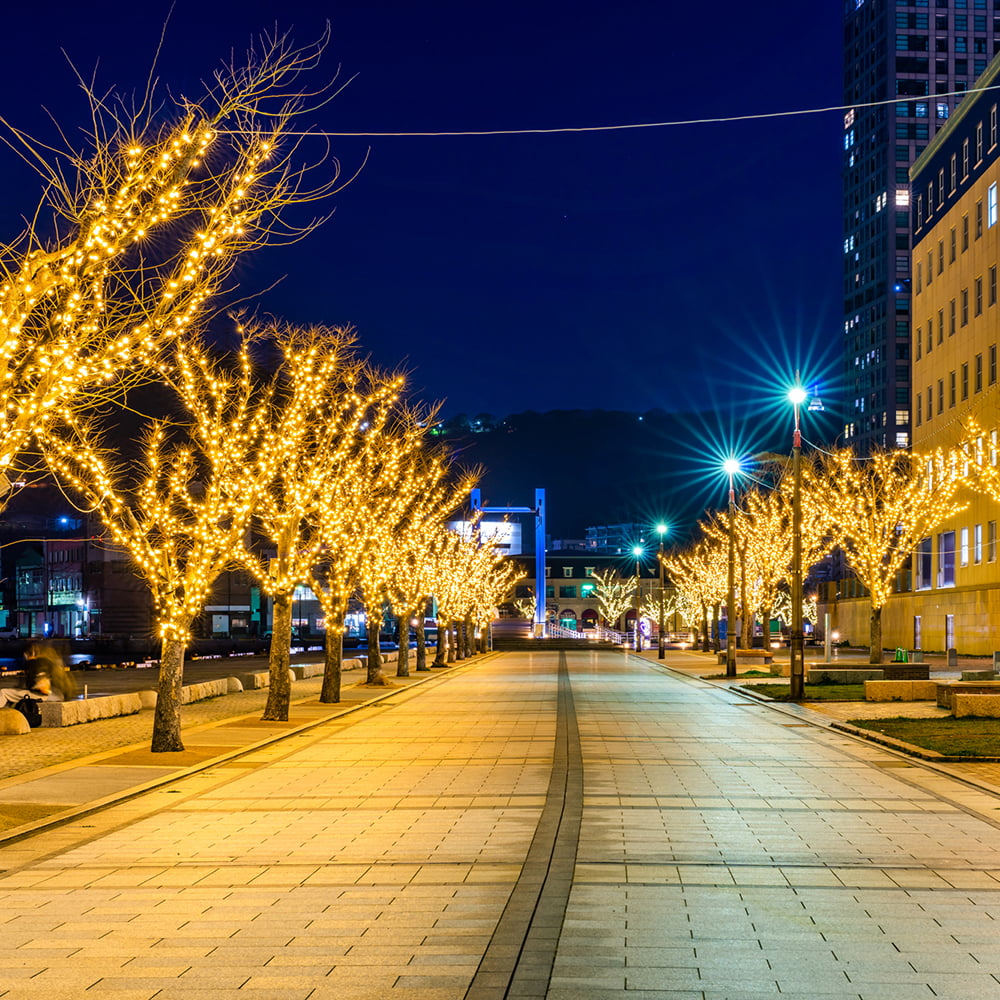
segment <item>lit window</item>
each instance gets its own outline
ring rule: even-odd
[[[910,193],[908,188],[897,188],[895,195],[895,204],[897,208],[908,208],[910,205]]]
[[[969,530],[966,526],[960,529],[960,566],[967,566],[969,562]]]
[[[995,226],[998,220],[997,183],[995,182],[988,187],[987,208],[987,228]]]

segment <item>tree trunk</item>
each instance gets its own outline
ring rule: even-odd
[[[458,634],[457,620],[450,620],[447,627],[448,635],[447,662],[449,665],[455,663],[457,657],[456,650]]]
[[[283,594],[274,597],[271,645],[269,659],[269,685],[268,698],[262,717],[262,721],[288,721],[291,688],[289,676],[292,605],[292,594]]]
[[[366,684],[376,683],[381,676],[382,662],[379,641],[382,621],[380,612],[372,612],[366,608],[366,621],[368,637],[368,651]]]
[[[701,609],[702,651],[709,652],[711,648],[712,637],[709,631],[709,626],[708,607],[706,603],[702,601]]]
[[[409,664],[409,623],[412,616],[408,613],[399,617],[399,635],[397,659],[397,669],[396,676],[401,677],[406,677],[410,676]]]
[[[749,598],[746,565],[746,557],[744,553],[741,557],[740,576],[740,605],[741,643],[743,648],[750,649],[753,645],[753,628],[754,618],[753,613],[749,606]]]
[[[489,641],[490,627],[489,622],[485,621],[480,625],[478,650],[480,654],[486,654],[489,650]]]
[[[870,620],[870,651],[869,664],[882,664],[882,638],[881,607],[876,608],[873,604],[871,611]]]
[[[334,623],[328,619],[327,636],[325,646],[325,659],[323,680],[319,699],[321,703],[339,703],[341,699],[342,665],[343,655],[343,627],[341,622]]]
[[[183,676],[185,642],[179,639],[164,639],[162,643],[156,705],[152,732],[151,753],[184,751],[181,734],[181,708],[180,699]]]
[[[475,640],[475,624],[471,613],[466,615],[465,620],[465,640],[466,658],[471,658],[476,655],[477,650]]]
[[[415,626],[416,642],[415,670],[418,672],[424,672],[430,669],[427,664],[427,657],[425,623],[422,611],[417,617],[417,625]]]
[[[432,665],[435,667],[444,667],[446,664],[446,655],[449,637],[447,624],[439,617],[438,621],[437,642],[435,657]]]

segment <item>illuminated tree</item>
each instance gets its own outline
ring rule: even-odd
[[[388,580],[388,599],[399,622],[400,632],[397,663],[397,676],[409,676],[409,623],[411,618],[422,617],[433,590],[435,561],[434,542],[445,530],[445,522],[467,498],[475,483],[474,474],[447,477],[447,466],[439,454],[430,463],[425,456],[414,469],[414,475],[419,476],[419,486],[396,529],[397,541],[390,549],[389,555],[394,564]],[[422,418],[420,425],[427,426],[433,422]]]
[[[377,464],[368,449],[381,447],[380,435],[362,435],[355,437],[353,456],[322,482],[312,523],[319,542],[319,558],[308,571],[308,582],[323,611],[326,625],[325,662],[320,701],[324,703],[340,702],[345,617],[358,584],[358,567],[367,536],[366,528],[373,491],[371,476]],[[379,400],[370,419],[369,427],[382,428],[393,400]]]
[[[359,440],[376,440],[378,431],[365,425],[373,407],[394,403],[402,381],[394,377],[381,377],[356,357],[353,334],[340,328],[317,327],[303,328],[273,324],[252,331],[253,337],[272,335],[281,351],[280,382],[282,389],[270,434],[286,451],[285,459],[273,475],[264,475],[271,467],[270,455],[262,453],[249,464],[246,475],[258,477],[264,482],[255,511],[255,524],[273,549],[272,558],[247,557],[245,565],[273,601],[272,638],[269,661],[269,692],[263,720],[287,721],[290,696],[289,661],[294,591],[308,580],[337,532],[329,522],[322,523],[321,508],[342,499],[330,494],[331,484],[341,484],[358,466]],[[297,441],[296,449],[289,451],[284,443]]]
[[[252,512],[260,498],[260,479],[246,474],[247,467],[266,454],[265,478],[286,460],[295,440],[274,441],[270,435],[274,386],[255,379],[248,354],[242,351],[238,364],[229,369],[209,359],[191,340],[178,341],[170,380],[188,414],[184,436],[164,421],[154,422],[145,441],[145,457],[137,475],[126,466],[115,464],[100,446],[98,433],[65,410],[43,441],[49,463],[57,473],[79,491],[100,517],[113,541],[128,551],[152,594],[162,647],[157,701],[151,745],[152,752],[181,751],[180,702],[185,647],[193,620],[200,613],[218,576],[237,561],[244,545]]]
[[[833,527],[835,541],[843,551],[852,570],[870,594],[871,608],[870,663],[882,662],[881,610],[893,591],[899,571],[908,564],[916,545],[946,519],[965,509],[954,497],[965,480],[956,454],[937,451],[926,456],[899,450],[877,451],[861,460],[849,449],[841,449],[819,461],[807,491],[815,504],[822,504]]]
[[[82,147],[58,151],[8,125],[13,137],[7,141],[40,174],[46,190],[27,230],[0,249],[0,486],[23,474],[32,437],[64,411],[78,412],[144,377],[163,346],[197,327],[242,253],[275,240],[296,240],[313,227],[295,228],[281,221],[282,209],[330,193],[336,180],[309,191],[305,185],[306,169],[294,163],[298,141],[285,142],[292,124],[311,96],[296,90],[300,74],[314,66],[325,43],[294,49],[284,36],[265,38],[262,51],[250,52],[247,64],[220,69],[201,100],[180,100],[166,119],[159,98],[149,93],[135,112],[115,111],[115,101],[84,87],[91,103],[90,133],[62,130],[61,136],[84,134]]]
[[[703,537],[685,549],[665,556],[664,563],[666,571],[675,587],[687,595],[687,600],[695,604],[700,611],[700,628],[703,650],[707,652],[710,647],[709,614],[714,611],[715,622],[719,623],[718,608],[725,600],[727,592],[727,549],[715,538]]]
[[[742,495],[734,515],[734,529],[744,646],[750,646],[754,616],[758,615],[766,627],[771,618],[782,587],[789,580],[792,560],[792,518],[791,485],[787,476],[773,489],[750,489]],[[807,490],[803,496],[801,527],[803,562],[805,567],[811,566],[831,549],[830,528],[824,508]],[[728,544],[728,523],[717,518],[702,527],[721,547]]]
[[[630,577],[622,578],[613,568],[601,572],[595,571],[593,577],[595,584],[594,595],[598,605],[599,613],[609,627],[614,624],[632,607],[635,594],[635,580]]]
[[[479,629],[479,652],[484,653],[488,651],[488,633],[490,624],[496,619],[498,607],[509,599],[516,585],[524,576],[515,563],[505,559],[493,549],[491,563],[486,565],[476,588],[473,612],[475,621]]]
[[[515,610],[520,618],[530,621],[533,620],[535,612],[535,599],[534,588],[529,587],[527,596],[522,598],[515,598],[512,603]]]

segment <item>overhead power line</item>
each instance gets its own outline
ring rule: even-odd
[[[914,95],[867,103],[728,116],[672,120],[668,121],[569,127],[451,131],[427,131],[343,132],[320,130],[283,133],[290,136],[313,136],[333,138],[432,137],[461,137],[603,132],[661,128],[705,124],[715,124],[806,116],[886,106],[923,100],[931,101],[1000,89],[1000,83],[988,86],[921,97]],[[219,130],[220,134],[243,134],[238,130]]]

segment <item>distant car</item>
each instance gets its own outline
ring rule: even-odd
[[[0,639],[16,639],[20,637],[19,628],[15,626],[11,627],[4,626],[0,628]]]

